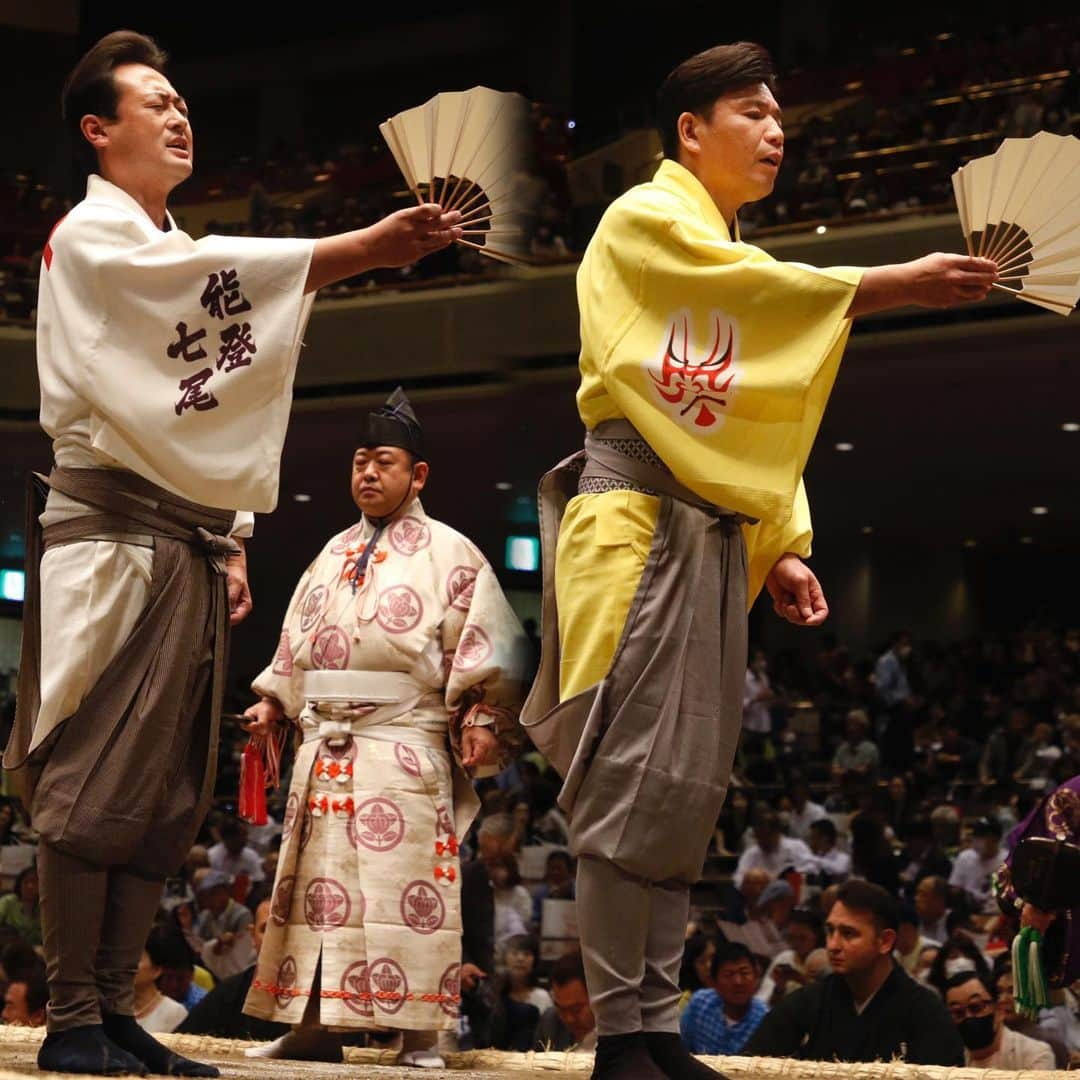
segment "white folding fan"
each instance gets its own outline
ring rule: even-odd
[[[528,138],[528,103],[522,95],[477,87],[465,92],[441,92],[423,105],[404,111],[380,124],[380,130],[417,201],[439,203],[444,209],[461,211],[464,236],[457,242],[496,259],[512,262],[528,261],[528,207],[524,202],[526,157]]]
[[[1080,298],[1080,138],[1041,132],[1029,138],[1006,138],[994,154],[973,160],[956,171],[951,178],[969,254],[995,260],[1000,276],[994,287],[1033,304],[1067,316]]]

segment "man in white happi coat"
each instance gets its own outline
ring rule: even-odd
[[[315,290],[373,267],[405,265],[457,238],[456,217],[431,204],[396,213],[366,229],[318,240],[186,236],[165,208],[170,192],[192,173],[194,142],[186,105],[164,74],[165,56],[151,39],[123,30],[100,40],[73,69],[63,93],[65,119],[90,173],[85,197],[55,228],[43,251],[37,333],[42,426],[54,441],[47,503],[27,515],[28,588],[15,729],[4,755],[4,768],[18,770],[38,833],[43,935],[50,989],[48,1032],[37,1061],[42,1068],[64,1072],[217,1075],[217,1070],[176,1056],[143,1031],[133,1019],[133,979],[165,878],[182,863],[212,795],[228,627],[251,609],[241,537],[251,534],[251,513],[273,510],[298,352]]]
[[[461,876],[457,849],[479,805],[466,771],[508,763],[522,741],[516,717],[523,697],[526,639],[486,559],[466,537],[426,515],[418,497],[429,475],[421,430],[401,390],[369,418],[352,462],[352,496],[364,517],[328,542],[294,590],[274,659],[252,684],[262,700],[248,710],[250,732],[266,736],[288,718],[302,736],[288,799],[269,924],[245,1012],[295,1026],[293,1032],[251,1055],[341,1060],[340,1029],[402,1029],[402,1064],[443,1067],[435,1050],[438,1030],[456,1028],[461,964]]]

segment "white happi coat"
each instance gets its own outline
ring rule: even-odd
[[[478,801],[459,763],[462,728],[477,724],[493,726],[505,759],[519,742],[517,723],[526,640],[489,564],[470,540],[427,516],[416,501],[377,538],[361,584],[353,590],[353,572],[375,529],[366,519],[330,540],[296,587],[272,663],[252,684],[256,693],[279,700],[289,718],[298,718],[304,740],[293,769],[270,918],[245,1012],[268,1019],[298,1024],[317,980],[321,1022],[332,1027],[432,1030],[456,1026],[461,945],[460,878],[457,844],[476,812]]]
[[[240,511],[232,535],[250,536],[254,511],[271,511],[277,502],[279,467],[299,349],[314,295],[303,294],[314,241],[211,236],[195,242],[170,218],[163,232],[128,193],[97,175],[90,176],[85,197],[56,225],[43,253],[38,299],[37,351],[42,427],[52,438],[55,464],[66,468],[109,467],[125,468],[193,502]],[[41,705],[34,728],[31,751],[78,708],[109,662],[117,655],[149,598],[153,553],[149,538],[146,544],[88,541],[49,549],[41,563]],[[41,524],[46,525],[90,512],[82,505],[52,491]]]

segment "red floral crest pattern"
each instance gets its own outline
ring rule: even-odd
[[[461,565],[453,568],[448,577],[446,589],[448,602],[453,608],[463,611],[468,611],[472,602],[478,571],[472,567]]]
[[[369,976],[369,967],[366,961],[358,961],[348,966],[342,976],[340,989],[343,993],[343,999],[350,1010],[363,1017],[372,1017],[374,1013],[371,996],[371,986]]]
[[[395,744],[395,755],[399,765],[405,773],[418,778],[422,776],[421,764],[417,752],[407,745],[399,742]]]
[[[431,542],[431,530],[427,523],[412,517],[406,516],[395,521],[390,527],[387,534],[391,545],[398,553],[408,557],[413,555],[429,546]]]
[[[348,890],[339,882],[333,879],[322,877],[313,879],[309,882],[304,898],[305,918],[310,929],[327,931],[339,928],[347,922],[351,913],[352,905]],[[361,918],[363,913],[363,896],[357,891],[361,906]]]
[[[381,958],[371,962],[369,979],[375,1003],[383,1012],[394,1014],[402,1008],[408,996],[408,982],[404,971],[398,963],[389,958]]]
[[[478,667],[491,655],[493,650],[491,642],[487,634],[481,629],[475,626],[468,626],[463,634],[456,649],[453,664],[454,669],[461,671],[471,671]]]
[[[305,633],[313,628],[322,616],[326,607],[329,593],[327,586],[319,585],[308,593],[301,606],[300,630]]]
[[[328,670],[343,670],[349,665],[350,645],[347,635],[340,626],[327,626],[318,633],[312,647],[312,666],[317,669]]]
[[[270,915],[273,922],[279,926],[285,925],[289,919],[296,879],[295,875],[290,875],[281,879],[274,892]]]
[[[400,907],[404,924],[417,933],[423,935],[433,934],[444,925],[446,914],[445,904],[442,898],[428,882],[418,880],[409,884],[403,892]]]
[[[275,998],[279,1007],[285,1008],[293,999],[294,995],[288,992],[296,986],[298,977],[296,960],[290,955],[283,958],[274,981],[278,991]]]
[[[411,587],[402,584],[388,588],[380,594],[376,616],[377,621],[382,628],[390,633],[405,633],[412,630],[420,623],[423,612],[423,604],[418,594]]]
[[[283,821],[282,842],[288,840],[295,828],[299,815],[300,800],[299,795],[295,792],[291,792],[287,800]]]
[[[400,843],[405,834],[405,819],[399,807],[389,799],[376,797],[364,801],[357,809],[352,822],[353,827],[350,839],[370,850],[377,852],[390,851]]]
[[[364,530],[364,526],[362,522],[351,527],[331,546],[330,553],[334,555],[338,555],[345,554],[350,547],[355,547],[359,542]]]
[[[449,1016],[458,1016],[458,1003],[460,999],[460,964],[456,963],[449,966],[440,980],[439,988],[440,1006]]]

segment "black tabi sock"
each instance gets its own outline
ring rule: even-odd
[[[151,1073],[160,1075],[202,1077],[212,1078],[220,1076],[219,1070],[214,1066],[196,1062],[178,1055],[156,1040],[138,1024],[134,1017],[113,1013],[104,1013],[103,1025],[106,1035],[117,1045],[141,1061]]]
[[[102,1025],[94,1024],[48,1033],[41,1046],[36,1060],[40,1071],[97,1075],[145,1075],[147,1070],[141,1060],[113,1043],[106,1035]]]

